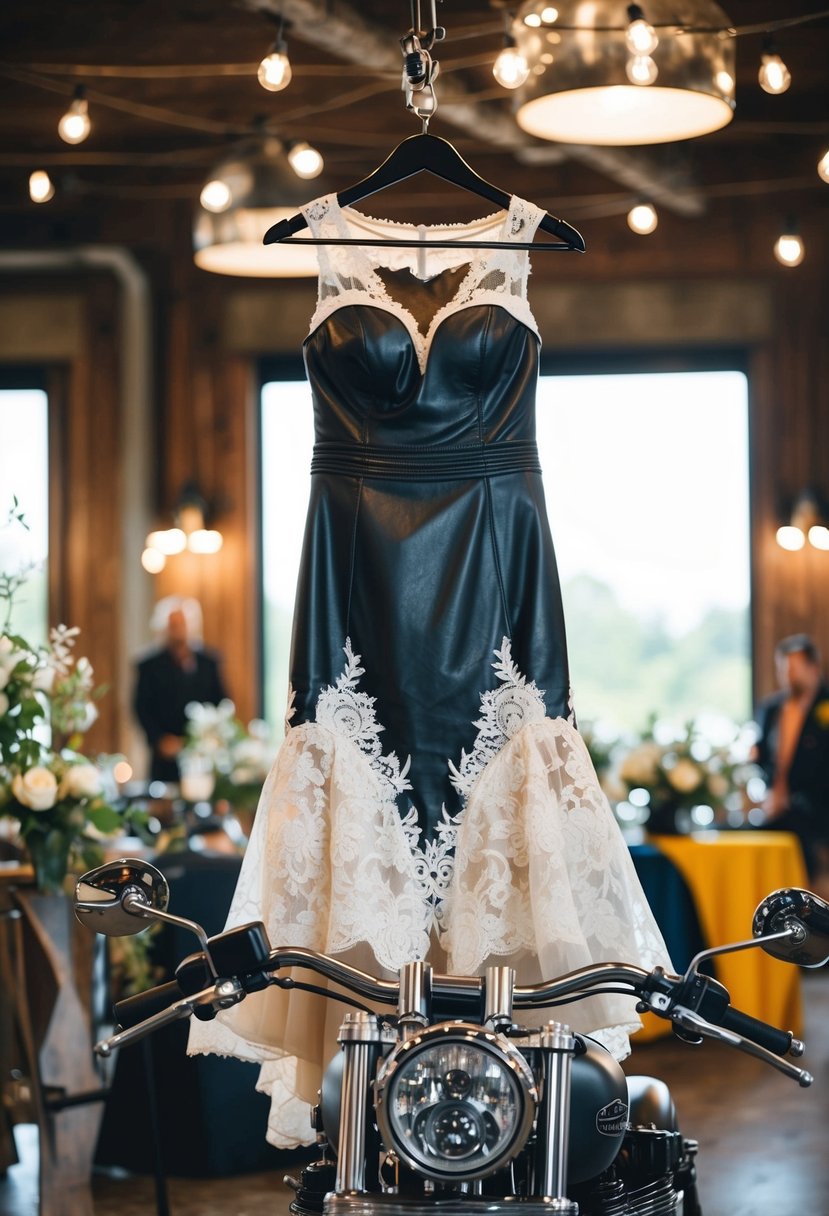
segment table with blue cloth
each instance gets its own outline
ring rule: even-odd
[[[145,1041],[151,1043],[152,1079],[156,1097],[164,1172],[170,1175],[218,1176],[283,1167],[289,1156],[264,1141],[270,1101],[254,1089],[259,1070],[256,1064],[213,1056],[187,1057],[188,1021],[172,1024]],[[146,1058],[139,1046],[120,1050],[112,1086],[106,1105],[95,1162],[149,1174],[154,1166],[145,1069]],[[218,853],[201,854],[190,850],[164,854],[153,862],[164,872],[171,890],[171,911],[202,924],[210,935],[222,931],[238,875],[242,858]],[[171,979],[178,961],[199,948],[194,936],[177,926],[165,926],[154,938],[154,962],[163,972],[157,982]]]

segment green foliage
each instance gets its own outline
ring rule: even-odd
[[[571,672],[579,718],[611,724],[617,733],[638,731],[654,710],[659,716],[681,724],[708,712],[743,722],[750,714],[750,659],[748,610],[712,609],[695,627],[680,637],[671,637],[660,620],[644,622],[620,604],[611,588],[591,576],[583,575],[569,581],[563,588]]]

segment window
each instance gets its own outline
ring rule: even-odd
[[[748,414],[746,376],[736,371],[609,375],[544,375],[538,394],[538,434],[547,500],[563,589],[575,703],[580,720],[601,722],[613,733],[643,728],[651,712],[682,725],[691,718],[743,720],[750,714]],[[265,711],[270,722],[281,722],[287,689],[291,621],[307,500],[313,432],[309,388],[303,380],[271,378],[262,389],[263,524]]]
[[[0,479],[0,573],[9,576],[29,572],[25,583],[15,595],[12,614],[8,620],[8,601],[0,600],[0,630],[19,634],[34,642],[46,640],[48,629],[48,570],[49,464],[47,395],[41,388],[27,387],[25,377],[18,386],[14,377],[7,376],[0,385]],[[16,498],[17,504],[13,511],[22,513],[26,525],[7,521]]]
[[[651,712],[681,727],[692,718],[707,719],[715,731],[717,717],[743,722],[751,713],[748,434],[747,380],[738,370],[610,375],[541,376],[536,420],[546,496],[562,584],[575,703],[580,720],[604,721],[612,732],[644,728]]]
[[[268,379],[261,392],[262,520],[264,711],[267,722],[278,727],[284,718],[288,683],[291,632],[295,593],[310,485],[310,465],[313,442],[313,423],[309,386],[303,379]]]

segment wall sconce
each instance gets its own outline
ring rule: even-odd
[[[200,492],[196,483],[191,481],[183,486],[174,509],[174,527],[152,531],[147,536],[141,559],[142,565],[149,573],[158,573],[164,569],[168,557],[187,551],[196,554],[216,554],[223,546],[223,537],[220,531],[207,528],[208,504]]]
[[[804,490],[795,501],[791,511],[789,522],[778,528],[776,536],[777,542],[781,547],[789,551],[796,551],[803,548],[807,542],[813,547],[822,550],[829,550],[829,527],[826,523],[827,515],[816,495],[810,490]]]

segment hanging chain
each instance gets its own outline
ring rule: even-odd
[[[446,34],[445,28],[437,24],[436,7],[437,0],[430,0],[431,10],[431,25],[427,31],[422,28],[421,0],[411,0],[411,29],[401,38],[400,43],[404,59],[402,86],[405,96],[405,106],[421,119],[423,132],[427,133],[429,121],[439,107],[434,85],[439,73],[439,63],[432,58],[431,51],[435,43],[444,39]]]

